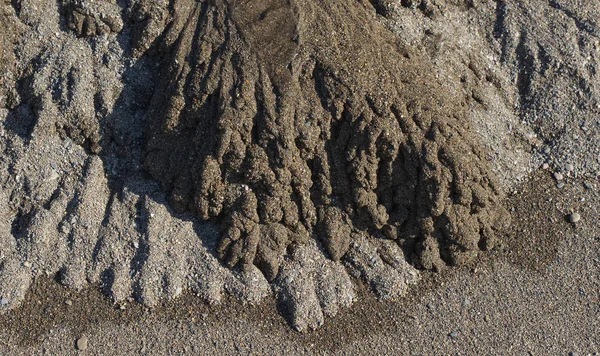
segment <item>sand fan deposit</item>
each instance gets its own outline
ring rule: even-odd
[[[23,1],[2,2],[0,117],[2,121],[0,295],[3,309],[18,306],[34,278],[57,275],[62,284],[78,289],[95,283],[118,303],[134,298],[152,307],[189,289],[210,303],[218,303],[227,292],[253,304],[272,292],[282,300],[291,323],[300,330],[315,327],[354,301],[354,281],[365,281],[381,299],[399,299],[418,278],[418,271],[471,262],[481,250],[493,249],[502,226],[508,223],[501,203],[508,166],[519,161],[513,172],[524,172],[530,151],[559,160],[564,151],[535,152],[537,134],[549,140],[547,129],[533,134],[525,127],[528,105],[546,95],[534,89],[544,78],[513,71],[512,58],[537,73],[544,69],[545,57],[528,56],[534,34],[511,18],[513,11],[527,12],[526,5],[465,1],[217,1]],[[472,35],[468,44],[440,35],[436,26],[460,25],[465,18],[480,19],[481,34]],[[443,55],[460,52],[474,43],[489,56]],[[506,134],[495,128],[506,124],[521,137],[506,144]],[[549,11],[574,13],[554,2]],[[413,31],[420,20],[430,27],[422,33]],[[498,51],[485,41],[503,44]],[[449,72],[465,73],[454,81]],[[487,61],[496,55],[505,62]]]

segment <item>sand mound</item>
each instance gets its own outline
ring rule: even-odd
[[[230,266],[256,264],[270,280],[276,277],[281,261],[290,247],[304,243],[315,234],[332,259],[339,260],[347,253],[356,229],[398,241],[422,268],[439,268],[444,264],[458,264],[470,260],[476,251],[493,245],[494,232],[503,216],[498,202],[501,193],[477,144],[469,132],[462,105],[436,83],[426,62],[399,45],[394,36],[376,21],[374,12],[363,4],[340,1],[283,2],[277,1],[220,1],[195,5],[174,14],[185,25],[166,36],[177,38],[161,84],[153,100],[148,123],[145,166],[170,194],[170,201],[177,210],[193,212],[203,219],[218,219],[222,234],[217,254]]]
[[[501,203],[502,193],[516,177],[523,177],[542,157],[559,166],[572,162],[575,173],[595,174],[597,147],[591,139],[597,127],[590,120],[598,106],[585,104],[594,91],[597,56],[596,25],[591,16],[562,1],[530,5],[509,1],[349,1],[336,0],[286,1],[18,0],[1,2],[0,17],[0,184],[0,309],[17,307],[34,278],[57,275],[63,284],[75,288],[99,284],[118,304],[132,297],[152,307],[189,289],[210,303],[218,303],[226,292],[253,304],[271,292],[278,296],[292,325],[302,330],[316,327],[354,301],[354,278],[364,281],[381,299],[398,300],[419,277],[418,269],[438,269],[471,261],[480,251],[494,247],[496,231],[507,223]],[[553,28],[562,40],[552,42],[536,25]],[[568,114],[574,96],[582,98],[574,114]],[[581,136],[577,151],[563,143]]]

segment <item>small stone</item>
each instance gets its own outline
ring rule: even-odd
[[[70,300],[66,300],[65,303],[66,305],[70,306],[74,303]]]
[[[593,189],[594,187],[595,186],[591,183],[587,181],[586,180],[583,184],[586,189]]]
[[[76,343],[77,349],[81,350],[82,351],[86,350],[88,346],[88,340],[87,336],[84,335],[78,339]]]
[[[575,212],[570,215],[569,219],[571,223],[576,223],[580,221],[581,219],[581,218],[580,214]]]
[[[562,189],[565,185],[565,183],[563,182],[561,182],[557,184],[557,188],[560,189]]]
[[[471,300],[469,298],[465,298],[463,301],[462,306],[465,307],[469,306],[471,304]]]
[[[449,334],[447,335],[452,338],[456,338],[458,336],[459,332],[460,331],[455,330],[457,331],[454,331]]]
[[[46,181],[50,182],[58,179],[59,178],[60,178],[59,174],[55,171],[53,170],[50,174],[46,180]]]
[[[570,172],[574,170],[574,166],[571,164],[567,164],[566,163],[565,168],[568,172]]]
[[[7,305],[8,305],[9,301],[8,299],[4,298],[0,298],[0,305],[4,306]]]
[[[548,163],[544,163],[542,166],[542,169],[547,170],[549,168],[549,164]]]
[[[560,181],[564,179],[564,178],[563,174],[559,172],[555,172],[554,175],[555,180]]]
[[[182,292],[182,287],[177,287],[174,293],[173,297],[175,297],[179,296]]]

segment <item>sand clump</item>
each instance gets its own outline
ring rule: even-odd
[[[420,267],[437,269],[471,260],[477,250],[493,247],[495,233],[504,215],[499,203],[501,192],[464,118],[464,109],[430,77],[427,63],[399,44],[364,5],[329,1],[301,3],[227,1],[198,4],[174,15],[185,24],[178,33],[166,35],[178,37],[149,112],[145,167],[170,193],[170,201],[177,210],[191,211],[203,219],[218,219],[222,234],[218,249],[219,257],[230,266],[255,264],[272,280],[288,247],[303,244],[315,234],[333,260],[341,259],[348,251],[354,230],[368,231],[395,240],[406,249],[408,257]]]

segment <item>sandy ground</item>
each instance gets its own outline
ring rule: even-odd
[[[359,292],[359,302],[326,322],[319,330],[303,334],[293,331],[277,312],[276,300],[266,299],[261,305],[250,307],[232,301],[229,308],[208,306],[190,295],[151,310],[132,303],[123,310],[108,301],[99,291],[92,288],[77,294],[51,280],[41,281],[30,291],[23,306],[0,317],[0,349],[3,354],[174,354],[374,354],[516,354],[540,355],[595,354],[600,350],[599,320],[600,314],[600,236],[598,228],[600,196],[597,184],[570,178],[560,190],[548,171],[539,170],[526,184],[518,188],[507,203],[516,223],[497,253],[484,257],[473,266],[448,270],[441,274],[432,274],[405,298],[395,303],[381,303],[363,288]],[[76,350],[76,341],[84,335],[89,341],[86,351]],[[579,211],[583,219],[575,225],[566,220],[572,211]]]
[[[60,4],[76,4],[70,0],[5,0],[0,15],[12,21],[0,23],[0,144],[0,178],[5,185],[0,193],[0,226],[8,242],[0,247],[16,251],[11,264],[0,260],[0,300],[0,308],[15,308],[0,314],[0,355],[83,354],[97,355],[132,354],[431,354],[592,355],[600,353],[600,121],[597,89],[600,85],[600,43],[596,21],[600,11],[598,1],[569,0],[371,1],[393,8],[387,19],[380,18],[406,45],[428,57],[446,90],[466,100],[474,131],[489,154],[490,165],[509,196],[503,204],[510,211],[512,224],[495,249],[480,255],[474,263],[436,273],[420,271],[421,281],[394,303],[378,300],[366,281],[347,276],[341,264],[336,265],[347,288],[357,295],[350,308],[342,307],[317,330],[303,333],[292,330],[289,309],[303,303],[282,304],[266,282],[251,284],[252,276],[241,276],[221,266],[212,253],[196,248],[198,226],[188,217],[171,213],[153,182],[144,177],[139,164],[142,117],[151,97],[156,63],[144,57],[137,62],[130,58],[129,40],[135,40],[137,25],[106,22],[132,1],[108,1],[97,9],[84,7],[77,11],[116,33],[78,37],[65,24]],[[89,239],[93,229],[99,229],[107,252],[96,257],[103,268],[136,258],[132,246],[143,236],[155,236],[158,253],[145,269],[120,270],[110,285],[99,274],[95,280],[61,276],[62,267],[88,263],[83,252],[61,245],[63,237]],[[210,277],[203,298],[193,295],[181,273],[188,260],[198,259],[197,274]],[[103,162],[94,155],[101,124],[113,135],[114,147],[103,154]],[[32,212],[17,204],[27,215],[14,207],[15,198],[53,201]],[[156,13],[140,42],[151,42],[162,24]],[[185,243],[182,247],[158,238],[167,224]],[[315,296],[299,320],[316,323],[312,307],[322,308]],[[50,236],[60,242],[38,250],[36,236]],[[90,136],[86,142],[74,142],[59,131],[59,127],[72,129],[67,136]],[[145,215],[157,218],[138,228],[135,224]],[[69,203],[73,190],[81,200],[75,208]],[[202,244],[211,245],[211,233],[202,234]],[[167,271],[157,283],[154,271],[163,268]],[[138,292],[138,281],[154,281]],[[570,222],[571,213],[579,213],[581,221]],[[105,213],[111,188],[111,209]],[[164,256],[177,256],[176,264]],[[317,287],[305,289],[313,295]],[[136,295],[145,305],[132,300]]]

